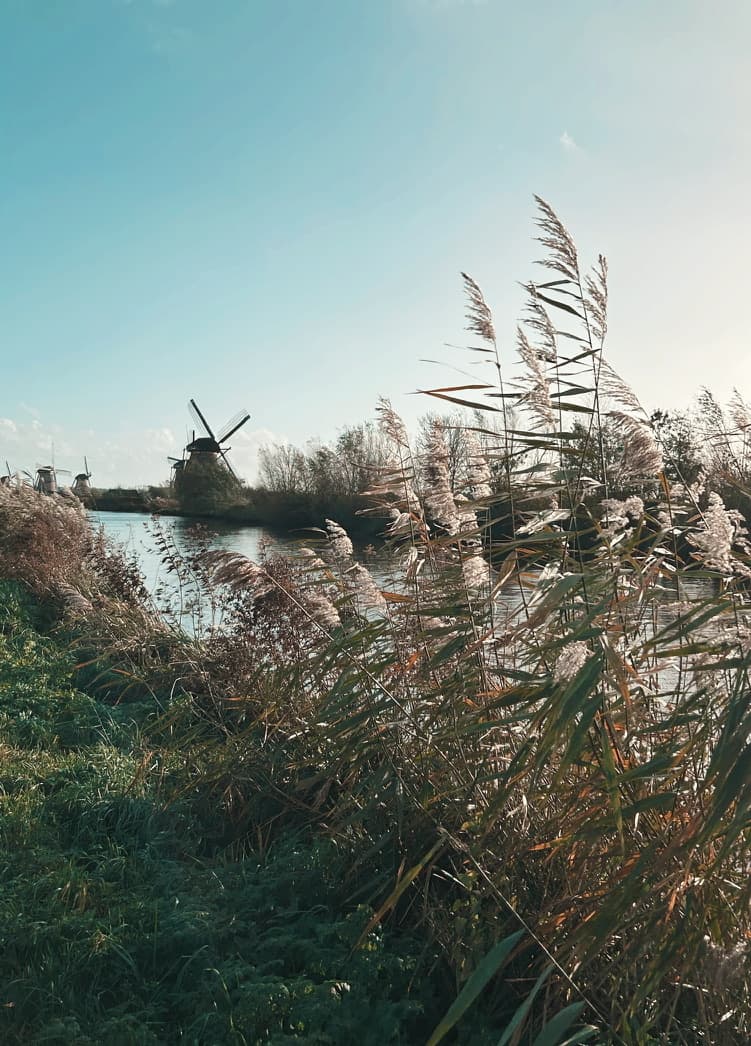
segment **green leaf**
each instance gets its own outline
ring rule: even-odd
[[[506,961],[524,933],[522,929],[497,943],[479,964],[449,1009],[428,1040],[427,1046],[436,1046],[456,1024],[474,1002],[490,980]]]
[[[534,1041],[533,1046],[560,1046],[562,1036],[567,1032],[571,1025],[579,1015],[584,1007],[584,1002],[577,1002],[568,1006],[555,1015],[543,1028]]]
[[[588,1042],[598,1033],[599,1029],[590,1025],[587,1025],[559,1044],[559,1046],[578,1046],[583,1043]]]
[[[553,965],[547,965],[539,977],[531,991],[518,1008],[497,1044],[497,1046],[505,1046],[511,1040],[518,1028],[520,1028],[530,1011],[534,1000],[539,991],[549,976],[553,969]]]
[[[407,888],[436,856],[445,845],[445,839],[439,839],[423,858],[399,879],[393,891],[371,918],[362,932],[356,946],[360,947],[373,928],[382,920],[384,916],[398,901]]]

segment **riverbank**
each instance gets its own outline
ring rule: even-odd
[[[54,1002],[48,1018],[58,1020],[77,1004],[58,987],[66,978],[83,983],[84,959],[67,969],[68,896],[87,913],[96,948],[113,940],[111,962],[131,964],[132,998],[162,1000],[159,977],[183,976],[210,1013],[181,1010],[181,1036],[222,1009],[209,986],[219,968],[230,1023],[200,1042],[350,1041],[499,1043],[585,1042],[740,1042],[748,1040],[748,781],[749,551],[718,495],[711,493],[703,517],[690,516],[681,490],[666,510],[650,511],[637,495],[622,503],[610,499],[586,532],[586,553],[548,506],[491,550],[504,567],[491,575],[476,513],[450,494],[445,472],[437,467],[433,494],[400,518],[402,585],[382,587],[335,522],[314,551],[247,557],[232,549],[163,547],[180,613],[157,613],[135,562],[113,552],[76,502],[0,487],[0,570],[32,603],[35,633],[7,656],[9,765],[52,766],[52,780],[17,787],[14,769],[5,791],[66,870],[62,885],[43,863],[42,841],[27,872],[14,873],[10,910],[38,951],[19,946],[24,989]],[[333,923],[360,921],[340,976],[316,955],[331,926],[324,901],[315,946],[302,948],[292,913],[281,913],[292,967],[273,954],[283,985],[257,966],[250,924],[231,922],[189,888],[193,872],[215,875],[226,892],[278,856],[304,852],[323,878],[304,902],[310,915],[333,867]],[[340,996],[362,956],[384,946],[375,1004],[362,1012],[400,1014],[375,1040],[360,1023],[337,1035]],[[172,926],[174,897],[200,928],[206,911],[228,935],[207,946],[212,968],[178,936],[172,968],[162,961],[159,926]],[[290,999],[287,972],[327,986],[320,1019],[245,988],[259,972],[278,1000]],[[37,939],[23,883],[47,878],[59,906]],[[153,887],[164,862],[165,901],[153,910],[127,860],[143,838]],[[220,626],[186,633],[179,621],[193,597],[221,613]],[[91,817],[107,827],[105,849],[130,877],[124,883],[91,852]],[[116,798],[111,825],[100,803],[111,793],[91,769],[103,744]],[[64,671],[53,662],[25,677],[48,639],[71,659]],[[121,891],[135,890],[142,918],[132,939]],[[16,830],[8,836],[6,865],[35,847]],[[100,997],[131,1019],[134,1010],[107,984]],[[153,975],[138,942],[152,919]],[[92,795],[74,792],[86,771],[95,783]],[[697,551],[689,571],[678,550],[684,543]],[[64,762],[81,749],[84,761],[67,776]],[[62,812],[46,804],[60,780]],[[393,504],[391,481],[372,496]],[[289,888],[295,905],[301,880],[296,870]],[[408,984],[388,972],[392,955]],[[122,830],[125,848],[110,850]]]
[[[413,930],[386,934],[368,927],[373,911],[350,898],[357,892],[356,855],[292,816],[280,830],[248,838],[250,804],[273,806],[273,797],[225,796],[218,772],[226,756],[226,741],[205,731],[199,740],[189,708],[178,702],[166,717],[158,706],[169,697],[159,691],[150,699],[110,686],[121,666],[100,656],[95,670],[77,665],[68,634],[48,631],[50,609],[30,599],[17,584],[1,585],[0,668],[0,719],[3,731],[0,939],[0,1034],[4,1043],[235,1043],[424,1041],[442,1014],[442,997],[448,985],[439,956]]]
[[[493,1045],[526,997],[512,982],[495,988],[477,1005],[475,982],[461,974],[466,948],[483,979],[509,963],[521,937],[511,919],[494,917],[490,934],[471,930],[465,889],[451,886],[442,839],[416,807],[402,806],[395,832],[386,763],[344,737],[326,741],[319,725],[329,718],[298,671],[319,648],[317,631],[287,598],[227,599],[229,620],[223,635],[201,643],[154,614],[137,572],[93,534],[79,505],[21,490],[0,491],[0,721],[4,730],[0,780],[0,985],[0,1034],[6,1043],[223,1044],[395,1044],[446,1040]],[[414,907],[409,886],[424,873],[436,894],[427,910]],[[530,967],[526,948],[512,964],[520,976]],[[497,938],[490,965],[479,960]],[[518,1019],[542,1022],[526,1008]],[[462,1005],[452,1012],[448,1002],[459,993]],[[292,583],[280,563],[278,583]]]
[[[325,499],[308,494],[279,494],[268,490],[248,488],[246,499],[234,504],[225,504],[211,511],[203,507],[197,512],[177,500],[168,488],[147,487],[128,489],[124,488],[94,489],[84,501],[86,507],[99,511],[166,515],[201,521],[267,528],[281,534],[321,527],[328,517],[340,522],[355,539],[364,543],[382,538],[388,518],[363,515],[368,506],[367,499],[360,497],[342,497]]]

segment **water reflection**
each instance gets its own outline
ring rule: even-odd
[[[139,513],[91,511],[90,516],[93,523],[103,528],[105,535],[121,548],[127,556],[135,558],[144,577],[144,583],[152,594],[163,584],[169,584],[169,578],[156,545],[153,520]],[[239,552],[255,560],[261,556],[264,546],[283,550],[291,547],[294,543],[259,527],[240,527],[212,521],[209,530],[209,546],[213,549],[224,549]],[[173,541],[177,552],[188,556],[195,547],[195,541],[190,539],[195,527],[195,521],[177,517],[160,517],[158,524]]]
[[[174,543],[175,550],[183,556],[189,556],[195,549],[195,521],[179,517],[159,517],[157,524],[149,517],[139,513],[92,511],[90,517],[94,525],[102,527],[106,536],[122,549],[126,555],[135,559],[143,576],[145,586],[152,595],[164,588],[175,591],[177,587],[173,574],[169,573],[157,546],[155,526],[160,527],[165,535]],[[302,532],[298,535],[286,537],[260,527],[240,526],[212,520],[208,525],[206,542],[209,548],[238,552],[257,562],[267,552],[287,552],[315,540],[315,534]],[[378,584],[389,588],[393,582],[394,559],[383,550],[373,549],[355,548],[355,557],[367,565]]]

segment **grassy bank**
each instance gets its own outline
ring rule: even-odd
[[[466,978],[460,967],[472,969],[503,928],[515,929],[506,918],[491,930],[469,930],[475,917],[462,899],[440,892],[463,932],[448,954],[413,898],[400,900],[407,862],[431,840],[432,828],[406,811],[399,838],[383,836],[384,808],[367,827],[339,806],[345,784],[315,738],[292,728],[308,698],[287,644],[301,623],[282,599],[262,612],[241,597],[235,608],[237,627],[211,641],[189,638],[154,615],[134,568],[93,535],[79,506],[22,490],[0,493],[0,532],[5,578],[0,585],[0,713],[4,735],[0,781],[0,984],[0,1033],[5,1043],[99,1043],[407,1043],[428,1042]],[[449,1040],[492,1044],[525,1002],[528,962],[539,962],[527,945],[516,960],[516,978],[487,992],[482,1004],[453,1015],[443,1031]],[[546,1024],[545,1013],[519,1011],[519,1023]],[[517,933],[490,969],[510,960]]]
[[[102,678],[118,669],[100,662],[85,683],[67,644],[45,633],[50,620],[16,583],[3,586],[0,630],[0,716],[2,720],[0,940],[0,1034],[4,1042],[101,1043],[401,1042],[422,1040],[429,1034],[448,985],[439,955],[414,933],[366,931],[372,912],[352,899],[358,885],[348,848],[291,821],[282,831],[248,838],[242,796],[223,797],[215,779],[204,770],[225,760],[227,743],[205,731],[199,738],[193,717],[184,706],[165,728],[157,697],[119,700]]]

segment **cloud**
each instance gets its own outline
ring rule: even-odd
[[[178,441],[171,429],[166,427],[155,429],[146,429],[146,436],[150,445],[161,452],[165,452],[172,451]]]
[[[565,129],[558,139],[559,143],[566,152],[573,153],[581,151],[579,146],[572,136]]]

